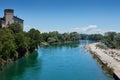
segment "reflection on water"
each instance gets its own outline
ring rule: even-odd
[[[107,76],[103,71],[96,61],[92,58],[91,54],[84,49],[86,45],[87,44],[91,42],[87,41],[83,41],[85,40],[81,41],[80,40],[80,44],[75,43],[69,44],[65,44],[55,45],[47,47],[38,47],[38,53],[34,53],[21,59],[17,61],[1,72],[0,73],[0,80],[113,80]]]
[[[37,58],[38,54],[36,53],[34,53],[28,56],[24,57],[21,59],[15,62],[13,63],[15,64],[12,64],[1,72],[0,73],[0,80],[13,80],[13,77],[20,76],[24,74],[25,71],[26,73],[26,70],[32,67],[35,67],[37,63]],[[41,67],[42,63],[41,59],[40,58],[39,61],[39,66],[40,64],[39,70],[42,66]]]
[[[80,42],[72,42],[74,43],[70,43],[60,44],[56,44],[49,46],[43,46],[41,47],[47,48],[48,47],[56,49],[54,48],[60,48],[64,47],[73,48],[78,47]]]

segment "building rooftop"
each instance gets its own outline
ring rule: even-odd
[[[13,17],[19,19],[23,21],[24,21],[24,20],[16,16]]]
[[[14,12],[14,10],[12,9],[5,9],[4,12]]]

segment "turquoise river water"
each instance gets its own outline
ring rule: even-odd
[[[0,80],[113,80],[113,79],[107,76],[102,69],[98,63],[92,56],[88,51],[86,51],[84,47],[86,43],[87,42],[83,41],[79,44],[71,44],[55,46],[40,48],[40,46],[37,53],[34,53],[26,57],[24,57],[21,59],[10,65],[2,71],[0,71]]]

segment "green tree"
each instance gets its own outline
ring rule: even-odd
[[[79,34],[76,32],[72,32],[71,31],[70,36],[71,41],[79,41],[80,39],[80,34]]]
[[[103,41],[108,47],[112,48],[116,48],[115,38],[117,35],[117,33],[115,32],[106,32],[104,37]]]
[[[39,45],[42,40],[41,35],[39,31],[34,29],[35,28],[30,29],[30,32],[29,30],[27,34],[30,39],[30,49],[29,49],[31,53],[34,49],[36,49],[38,45]]]
[[[65,40],[66,41],[70,41],[70,34],[68,33],[64,33],[63,36]]]
[[[31,28],[29,32],[28,33],[28,37],[29,35],[30,39],[35,40],[37,44],[38,42],[38,45],[41,41],[41,36],[39,31],[34,29],[33,27],[32,30]]]
[[[115,32],[107,32],[106,31],[105,36],[110,38],[112,42],[114,39],[114,37],[118,34]]]
[[[16,48],[15,41],[14,37],[11,30],[7,29],[0,29],[0,45],[1,43],[0,50],[0,54],[3,59],[6,60],[9,58],[16,58],[17,56]]]
[[[30,39],[26,36],[25,35],[23,32],[21,33],[17,33],[15,36],[15,40],[17,47],[17,52],[19,53],[18,57],[19,55],[19,58],[23,56],[27,53],[28,53],[29,45],[30,44],[29,41]]]
[[[43,42],[47,42],[47,40],[49,36],[49,34],[47,33],[42,33],[41,35],[41,39]]]
[[[90,34],[89,36],[88,34],[88,39],[91,40],[99,41],[102,40],[103,36],[100,34]]]
[[[56,41],[57,40],[53,37],[49,37],[47,41],[49,44],[54,44]]]
[[[21,25],[17,23],[13,23],[9,25],[8,28],[12,30],[14,33],[18,33],[23,31]]]

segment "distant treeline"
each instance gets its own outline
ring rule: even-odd
[[[112,32],[107,32],[102,35],[103,34],[80,34],[81,38],[81,39],[86,40],[90,40],[99,41],[105,44],[107,47],[115,49],[120,49],[120,33]]]
[[[113,48],[118,48],[119,50],[120,46],[120,33],[112,32],[108,32],[103,35],[99,34],[80,34],[76,32],[66,33],[60,33],[56,31],[51,32],[47,33],[40,33],[40,31],[33,28],[34,29],[31,29],[27,32],[22,31],[21,26],[18,24],[12,24],[7,27],[9,28],[0,28],[0,66],[4,65],[6,62],[6,64],[10,62],[11,61],[15,61],[15,60],[20,58],[26,55],[31,53],[32,52],[36,49],[37,49],[38,45],[43,45],[41,46],[48,45],[59,44],[66,43],[79,42],[79,40],[89,40],[100,41],[106,44],[108,47]]]
[[[101,41],[103,39],[103,35],[101,34],[80,34],[82,40],[90,40],[97,41]]]
[[[36,49],[37,49],[38,45],[50,45],[55,44],[66,43],[75,42],[79,42],[80,38],[80,36],[77,32],[65,33],[61,34],[56,31],[47,33],[39,33],[41,32],[35,29],[31,29],[27,32],[23,32],[19,24],[12,24],[7,27],[9,28],[0,28],[0,66],[1,66],[22,57],[32,52]]]

